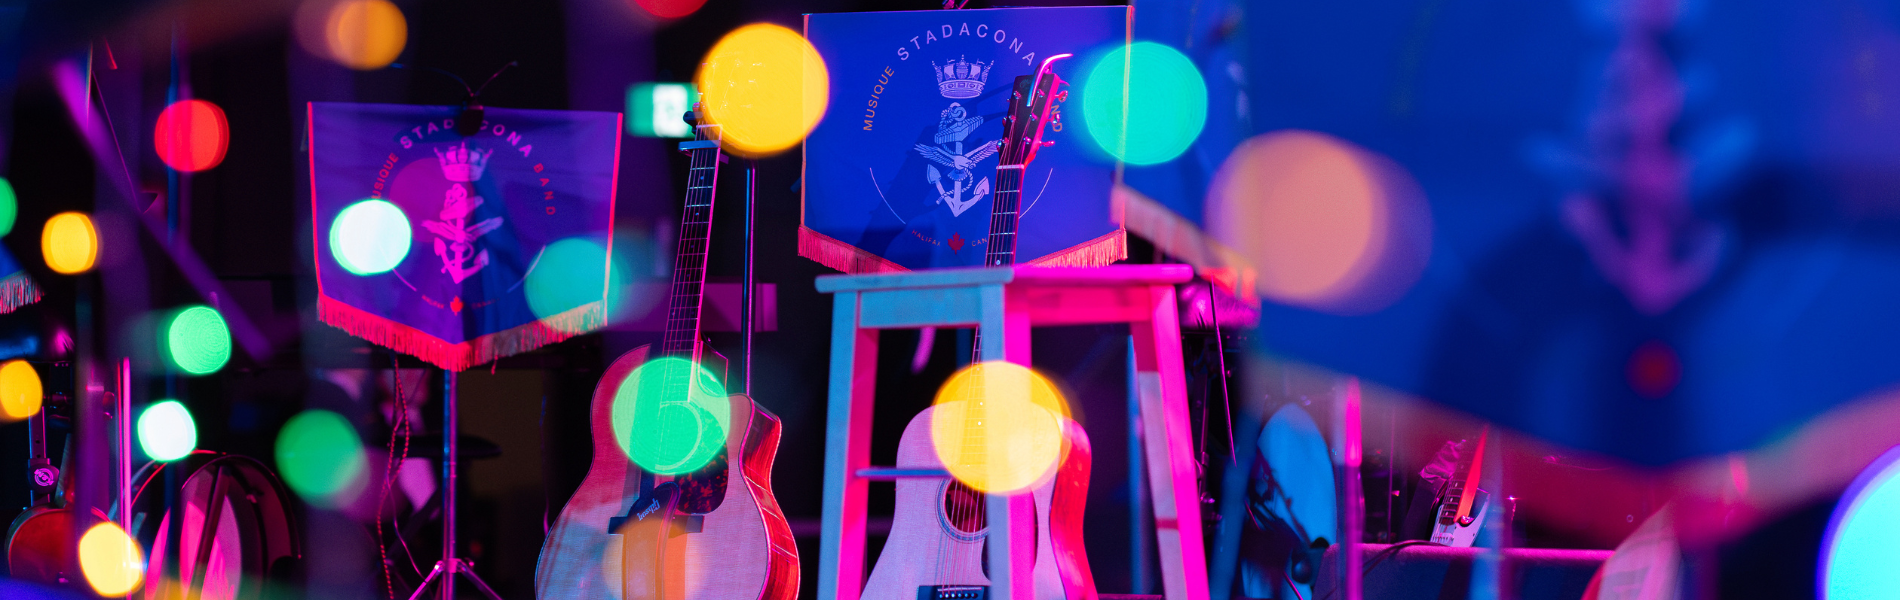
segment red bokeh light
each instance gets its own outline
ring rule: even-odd
[[[1653,399],[1660,398],[1672,392],[1681,380],[1682,368],[1676,352],[1665,343],[1651,340],[1638,347],[1632,354],[1628,362],[1626,375],[1632,389],[1642,397]]]
[[[202,171],[216,166],[224,159],[228,146],[228,124],[223,110],[209,101],[192,99],[176,102],[164,109],[157,119],[154,136],[156,152],[163,162],[173,169],[186,172]]]
[[[703,6],[707,0],[636,0],[637,5],[656,17],[668,19],[683,17],[691,14]]]

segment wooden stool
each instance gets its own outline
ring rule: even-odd
[[[1032,326],[1129,323],[1133,340],[1144,443],[1165,596],[1170,600],[1204,600],[1208,594],[1196,466],[1190,429],[1174,284],[1190,281],[1193,272],[1186,265],[1117,265],[1091,268],[1016,266],[818,277],[817,290],[835,294],[826,447],[823,520],[818,575],[820,600],[860,600],[865,564],[867,482],[916,475],[869,464],[879,329],[975,325],[980,331],[984,361],[1004,360],[1028,366]],[[1031,600],[1034,590],[1030,575],[1034,560],[1034,508],[1021,495],[988,497],[989,551],[991,569],[990,599]]]

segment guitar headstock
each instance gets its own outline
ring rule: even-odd
[[[1054,104],[1066,100],[1068,83],[1053,72],[1053,62],[1068,58],[1073,55],[1065,53],[1051,56],[1044,60],[1034,75],[1016,77],[1008,115],[1005,121],[1004,145],[999,158],[999,166],[1026,165],[1033,161],[1039,148],[1052,143],[1042,141],[1045,126],[1050,119],[1051,110]]]

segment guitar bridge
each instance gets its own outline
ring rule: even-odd
[[[917,600],[987,600],[988,586],[976,585],[927,585],[918,587]]]

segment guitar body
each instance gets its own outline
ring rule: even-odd
[[[896,480],[895,508],[890,535],[864,587],[863,600],[920,600],[919,589],[924,586],[986,586],[990,582],[985,573],[985,527],[981,510],[982,496],[947,479],[909,478]],[[1082,517],[1085,506],[1091,460],[1089,441],[1078,424],[1062,418],[1068,447],[1054,476],[1034,489],[1037,518],[1036,564],[1032,573],[1038,600],[1095,600],[1097,595],[1083,545]],[[944,469],[931,441],[931,415],[937,410],[934,406],[913,417],[900,439],[895,467],[903,469]]]
[[[7,558],[12,579],[48,585],[86,587],[78,563],[78,553],[74,545],[74,509],[38,506],[21,513],[11,525],[7,542]],[[97,521],[109,520],[103,515],[94,514]]]
[[[632,520],[619,531],[609,530],[612,519],[627,516],[642,494],[643,473],[618,446],[613,429],[613,401],[619,384],[649,357],[650,347],[643,346],[627,353],[610,365],[594,393],[591,408],[594,457],[587,476],[563,509],[541,550],[535,581],[537,599],[631,600],[623,590],[634,590],[633,597],[651,600],[792,600],[797,594],[799,573],[794,537],[770,489],[770,475],[780,436],[780,421],[744,395],[731,395],[731,421],[722,458],[690,478],[652,477],[661,486],[671,482],[677,497],[656,502],[651,511],[658,517]],[[709,507],[710,511],[694,512],[695,507]],[[631,571],[631,581],[622,578]]]

